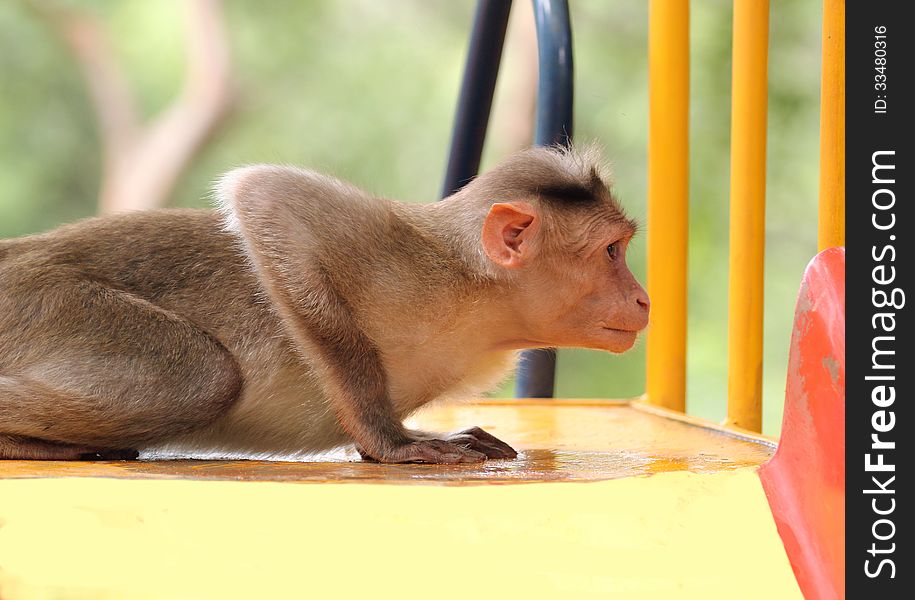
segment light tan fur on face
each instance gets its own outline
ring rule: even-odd
[[[596,152],[538,148],[514,155],[443,202],[415,206],[373,196],[335,178],[292,167],[254,165],[226,174],[216,186],[219,211],[164,210],[91,219],[44,234],[0,242],[0,457],[79,457],[87,450],[118,457],[136,449],[151,455],[238,456],[301,456],[355,442],[364,455],[388,462],[463,462],[515,456],[509,446],[477,429],[441,440],[403,428],[402,420],[425,403],[485,393],[511,372],[521,348],[574,345],[620,350],[647,318],[647,299],[621,260],[609,261],[602,246],[617,238],[623,251],[633,228],[601,178]],[[511,268],[492,252],[504,239]],[[498,224],[491,215],[496,205],[506,207]],[[488,234],[489,250],[480,242]]]

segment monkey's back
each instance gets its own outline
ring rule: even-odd
[[[27,319],[37,303],[47,303],[51,288],[86,280],[129,293],[188,320],[220,342],[236,358],[245,383],[239,400],[226,417],[203,430],[182,438],[176,446],[186,451],[199,447],[230,452],[290,451],[328,444],[309,439],[307,427],[328,412],[305,357],[293,345],[249,263],[237,234],[226,230],[220,214],[214,210],[168,209],[92,218],[37,235],[0,241],[0,372],[5,364],[4,350],[18,350],[3,342],[4,332],[28,326]],[[290,421],[289,405],[295,405],[300,418],[295,429],[270,424]],[[58,304],[62,320],[66,320],[67,298],[58,294],[53,301]],[[274,404],[276,410],[263,410],[266,404]],[[322,422],[324,432],[336,429]]]
[[[259,327],[275,319],[235,235],[223,229],[220,215],[212,210],[170,209],[130,213],[89,219],[61,227],[46,233],[3,241],[0,247],[0,289],[8,295],[67,278],[91,280],[135,295],[163,308],[181,314],[226,343],[231,343],[231,333],[239,327],[238,317],[255,318]]]

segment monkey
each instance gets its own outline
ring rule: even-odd
[[[415,431],[404,426],[404,419],[429,402],[477,396],[499,384],[516,365],[520,351],[530,348],[581,347],[622,352],[632,347],[649,320],[649,298],[626,264],[626,250],[637,229],[607,185],[598,148],[536,147],[513,154],[441,202],[411,204],[375,196],[331,176],[291,166],[255,165],[231,170],[214,184],[214,209],[164,209],[91,218],[44,233],[0,241],[0,458],[61,460],[128,459],[159,453],[225,452],[250,457],[306,455],[353,444],[364,459],[388,463],[469,463],[517,457],[514,448],[478,427],[448,435]]]

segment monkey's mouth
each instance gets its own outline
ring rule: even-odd
[[[624,334],[637,334],[643,329],[627,329],[617,328],[602,326],[602,329],[615,333]]]

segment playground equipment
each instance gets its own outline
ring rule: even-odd
[[[432,409],[416,417],[418,426],[446,430],[477,423],[518,445],[520,458],[476,466],[377,465],[355,462],[355,453],[339,452],[320,462],[192,461],[101,463],[0,462],[0,577],[0,597],[192,597],[387,596],[580,598],[617,597],[837,598],[843,596],[844,553],[844,149],[844,1],[824,1],[819,247],[803,278],[791,343],[783,431],[780,444],[761,435],[761,338],[765,181],[766,70],[769,5],[766,0],[735,0],[732,152],[728,418],[720,425],[685,416],[689,0],[652,0],[650,10],[649,288],[653,301],[645,397],[632,400],[552,400],[553,354],[529,354],[519,377],[519,400],[481,400],[470,405]],[[460,188],[478,169],[510,3],[503,0],[479,0],[443,193]],[[564,143],[572,134],[572,44],[566,0],[534,0],[541,68],[536,143]]]

